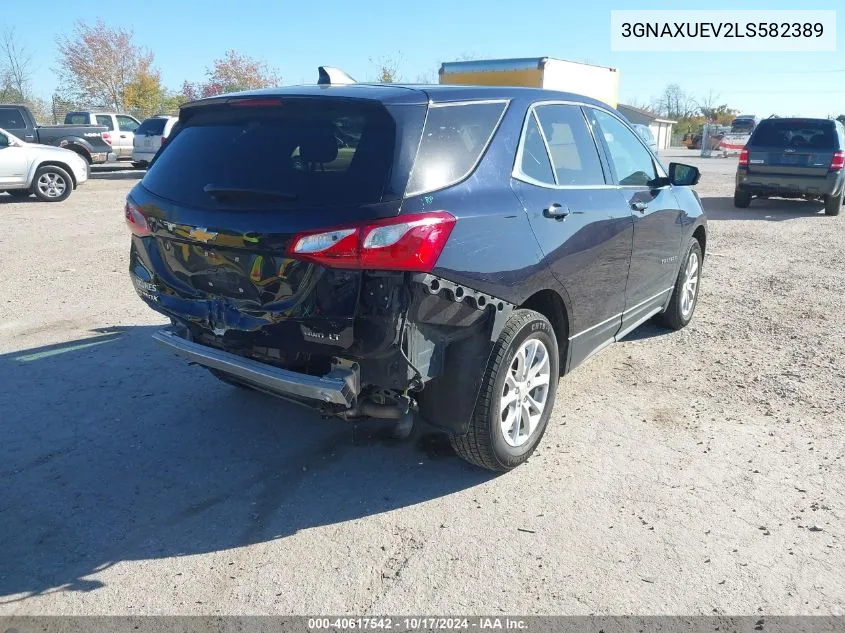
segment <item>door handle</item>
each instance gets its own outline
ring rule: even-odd
[[[561,220],[566,218],[571,213],[569,208],[558,203],[553,203],[547,208],[543,210],[544,217],[548,218]]]
[[[33,134],[28,134],[24,136],[26,137],[24,138],[29,139],[33,139],[35,138]]]
[[[645,211],[648,206],[648,204],[644,202],[638,201],[636,201],[631,203],[631,208],[636,211],[643,212]]]

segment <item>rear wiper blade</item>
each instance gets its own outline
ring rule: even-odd
[[[246,198],[260,198],[282,200],[296,200],[298,196],[292,193],[280,191],[245,188],[237,188],[208,184],[202,190],[217,199]]]

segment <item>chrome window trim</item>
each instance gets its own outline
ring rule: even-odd
[[[544,132],[535,111],[537,107],[548,105],[565,105],[574,106],[580,109],[583,106],[589,106],[589,104],[568,100],[547,100],[532,102],[529,107],[521,128],[518,146],[511,175],[515,179],[530,184],[552,190],[619,189],[619,185],[608,183],[592,185],[557,185],[557,176]],[[532,116],[534,117],[542,136],[555,180],[555,184],[541,182],[523,173],[521,168],[525,135],[529,121]],[[596,153],[603,172],[602,160],[597,146]],[[588,123],[585,118],[585,125]],[[592,133],[587,127],[588,132]]]
[[[468,178],[473,174],[484,157],[498,131],[502,121],[511,103],[511,99],[490,99],[488,100],[468,100],[452,102],[435,103],[429,102],[423,125],[420,141],[414,156],[413,166],[408,176],[408,183],[412,182],[414,171],[417,166],[418,155],[423,142],[425,129],[428,121],[428,116],[431,109],[449,107],[457,107],[469,105],[505,104],[484,146],[472,166],[460,177],[431,189],[423,189],[416,191],[406,190],[403,199],[442,190],[460,183]]]

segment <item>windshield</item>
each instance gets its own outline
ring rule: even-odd
[[[153,193],[177,202],[214,208],[221,199],[221,192],[236,192],[253,203],[265,202],[280,205],[314,206],[375,203],[381,200],[391,181],[395,157],[398,153],[397,122],[379,102],[316,98],[288,98],[263,101],[260,105],[249,107],[225,104],[200,106],[184,114],[178,130],[152,165],[142,184]]]
[[[0,133],[4,134],[8,139],[8,145],[20,145],[22,146],[27,144],[26,142],[20,139],[11,133],[0,127]]]

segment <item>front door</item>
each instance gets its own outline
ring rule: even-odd
[[[134,135],[140,123],[132,117],[127,115],[115,115],[118,130],[117,135],[120,141],[121,153],[121,158],[131,158],[134,148]]]
[[[512,186],[522,202],[549,267],[568,299],[570,314],[570,368],[612,341],[620,326],[625,300],[625,288],[632,248],[632,220],[630,212],[620,200],[616,187],[607,182],[603,165],[591,131],[579,106],[566,104],[541,104],[533,108],[526,119]]]
[[[667,180],[657,181],[658,177],[665,177],[663,169],[634,132],[617,117],[604,110],[589,108],[586,112],[602,132],[598,135],[604,144],[613,172],[614,182],[618,184],[618,193],[633,219],[634,228],[632,257],[626,290],[626,300],[620,336],[663,308],[668,301],[678,274],[682,234],[682,211]]]

